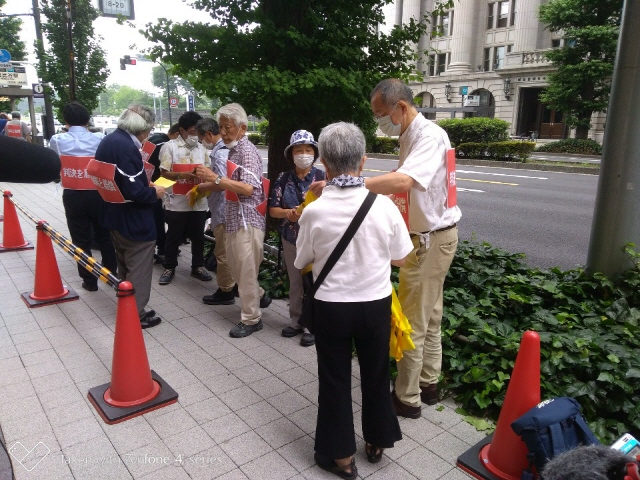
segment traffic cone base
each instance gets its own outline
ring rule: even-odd
[[[61,303],[76,300],[79,298],[79,295],[72,289],[64,285],[64,289],[65,293],[64,296],[55,298],[37,298],[34,293],[25,292],[21,294],[22,300],[26,303],[28,307],[35,308],[52,304]]]
[[[7,247],[2,244],[0,244],[0,253],[6,252],[19,251],[26,250],[30,250],[34,249],[34,245],[27,241],[23,244],[24,245],[18,246]]]
[[[159,391],[151,400],[128,407],[114,406],[107,402],[108,394],[111,384],[109,383],[89,389],[88,398],[100,415],[105,423],[110,424],[116,424],[157,409],[176,403],[178,398],[178,393],[165,382],[155,371],[151,370],[151,375],[154,383],[158,388],[153,391]]]
[[[500,478],[493,475],[487,470],[486,465],[481,459],[480,454],[481,450],[490,444],[493,438],[493,434],[490,434],[457,458],[457,466],[473,477],[478,479],[489,480],[497,480]]]

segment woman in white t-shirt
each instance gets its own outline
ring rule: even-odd
[[[380,461],[384,448],[390,448],[402,437],[396,415],[391,404],[389,372],[389,351],[391,300],[391,265],[401,266],[413,247],[405,224],[397,208],[388,197],[378,196],[347,248],[316,292],[314,307],[316,348],[318,357],[319,401],[315,446],[315,460],[319,467],[346,479],[357,478],[354,456],[356,449],[352,410],[351,387],[352,342],[355,343],[360,369],[362,397],[362,426],[368,460],[373,463]],[[365,137],[357,126],[347,123],[335,123],[324,128],[318,139],[320,159],[325,167],[328,181],[320,198],[306,207],[299,221],[300,227],[297,243],[296,267],[300,269],[313,262],[313,274],[316,278],[368,194],[361,172],[365,161]]]

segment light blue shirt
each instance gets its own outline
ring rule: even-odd
[[[225,223],[225,191],[218,192],[212,192],[208,198],[208,204],[211,215],[211,221],[212,231],[217,225]],[[227,174],[227,158],[230,150],[225,146],[221,138],[215,145],[210,154],[211,164],[211,169],[217,174],[225,178]]]
[[[87,130],[87,128],[80,126],[70,126],[68,133],[62,133],[52,136],[49,142],[49,148],[55,151],[60,155],[81,156],[94,156],[97,148],[103,138]]]

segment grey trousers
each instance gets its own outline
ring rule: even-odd
[[[121,279],[130,282],[136,291],[134,295],[139,315],[142,316],[145,312],[145,307],[149,300],[152,280],[153,258],[156,243],[155,240],[146,242],[140,242],[131,240],[125,237],[115,230],[111,230],[110,233],[112,242],[115,248],[118,267],[118,273]]]

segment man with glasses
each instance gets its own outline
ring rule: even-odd
[[[203,281],[211,281],[212,277],[204,266],[204,226],[206,221],[208,206],[206,197],[200,199],[191,207],[187,193],[198,181],[192,172],[197,165],[202,165],[207,167],[211,165],[207,150],[198,140],[196,125],[202,117],[194,111],[188,111],[179,118],[179,134],[177,138],[163,144],[160,153],[160,167],[162,177],[178,182],[168,190],[169,194],[164,197],[165,219],[167,226],[163,264],[164,270],[159,280],[160,285],[170,284],[175,274],[175,270],[178,264],[178,249],[185,236],[191,238],[191,276]]]
[[[373,89],[370,97],[372,111],[380,129],[387,135],[400,137],[399,166],[395,172],[366,179],[366,187],[375,193],[390,194],[409,192],[409,229],[414,247],[400,271],[399,300],[413,330],[411,336],[416,348],[405,352],[403,358],[398,364],[398,374],[392,399],[397,415],[416,419],[421,417],[421,401],[432,406],[438,402],[437,386],[442,364],[441,327],[443,300],[443,284],[456,250],[458,241],[457,223],[462,216],[458,206],[447,208],[447,195],[448,191],[446,153],[451,146],[446,132],[436,124],[423,117],[414,107],[412,90],[399,79],[385,79]]]

